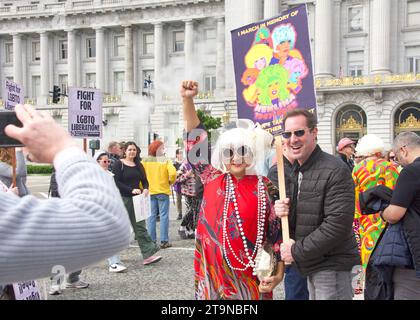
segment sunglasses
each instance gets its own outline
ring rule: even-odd
[[[296,137],[300,137],[304,136],[306,129],[299,129],[301,130],[291,131],[285,131],[281,133],[282,137],[285,139],[290,139],[293,133]]]
[[[252,156],[252,152],[251,149],[247,146],[241,146],[235,149],[233,148],[226,148],[222,150],[222,154],[225,159],[229,159],[233,158],[234,154],[238,155],[236,156],[245,157]]]
[[[110,160],[100,160],[96,161],[99,162],[110,163]]]

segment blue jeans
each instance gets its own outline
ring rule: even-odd
[[[165,242],[169,241],[169,237],[168,233],[169,227],[169,195],[163,194],[157,194],[155,195],[151,195],[151,216],[147,220],[147,228],[151,238],[154,241],[156,241],[156,218],[159,212],[160,220],[160,241]]]
[[[284,283],[285,289],[285,300],[309,300],[309,295],[306,277],[302,276],[294,265],[286,266]]]

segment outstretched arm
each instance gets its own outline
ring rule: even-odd
[[[200,122],[196,112],[193,97],[197,95],[198,91],[198,83],[194,81],[189,80],[187,81],[182,81],[180,90],[181,98],[182,96],[183,107],[184,127],[186,132],[190,132],[193,128],[194,129],[198,126]]]

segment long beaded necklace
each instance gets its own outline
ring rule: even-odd
[[[253,269],[253,275],[256,275],[256,258],[258,250],[262,247],[262,245],[264,234],[265,216],[266,208],[266,199],[263,182],[261,176],[258,177],[257,208],[257,232],[256,243],[251,254],[249,252],[245,234],[243,229],[242,220],[240,216],[235,194],[234,187],[231,175],[228,172],[227,176],[226,189],[224,202],[223,219],[223,236],[222,247],[226,262],[231,269],[231,270],[244,271],[250,267]],[[234,211],[236,218],[246,257],[248,261],[247,263],[239,258],[234,251],[228,236],[227,227],[228,213],[230,200],[232,200],[234,207]],[[226,243],[230,250],[234,258],[244,267],[240,268],[233,267],[227,255]]]

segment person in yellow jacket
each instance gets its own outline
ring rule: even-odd
[[[164,156],[164,145],[162,141],[153,141],[148,148],[148,157],[143,159],[142,163],[146,172],[147,177],[149,184],[149,192],[151,196],[151,215],[147,220],[147,229],[153,241],[156,242],[156,221],[158,213],[160,217],[160,247],[163,249],[168,248],[172,246],[169,240],[169,197],[171,193],[170,185],[174,183],[176,179],[176,170],[171,161]]]

